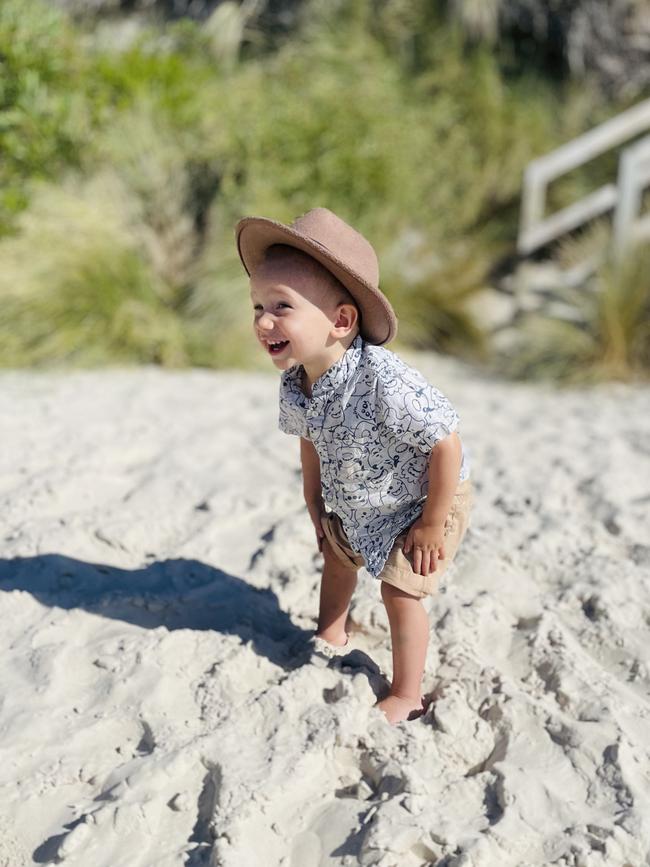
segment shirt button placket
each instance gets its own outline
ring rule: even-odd
[[[312,439],[318,438],[321,433],[324,421],[323,404],[322,400],[315,397],[309,402],[306,411],[306,415],[309,431]]]

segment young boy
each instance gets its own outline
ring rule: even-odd
[[[429,631],[428,616],[420,600],[437,592],[439,577],[453,559],[468,525],[473,496],[468,460],[456,429],[460,419],[449,401],[418,372],[381,345],[394,338],[398,324],[391,305],[378,288],[378,258],[369,242],[330,210],[316,207],[287,225],[263,218],[246,217],[236,227],[237,250],[250,278],[255,333],[277,368],[281,370],[279,425],[284,432],[299,436],[304,496],[324,560],[315,644],[329,656],[348,652],[347,615],[360,566],[381,581],[381,593],[387,612],[392,642],[393,676],[389,694],[377,704],[391,724],[420,716],[427,709],[421,691]]]

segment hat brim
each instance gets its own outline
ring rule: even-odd
[[[358,306],[361,314],[360,333],[366,341],[376,345],[381,345],[393,340],[397,332],[397,320],[390,304],[382,293],[347,266],[322,244],[279,222],[260,217],[245,217],[238,222],[236,228],[237,246],[240,258],[248,274],[252,274],[261,263],[268,247],[274,244],[287,244],[310,255],[326,268],[348,289]]]

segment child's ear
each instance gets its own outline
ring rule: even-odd
[[[337,316],[335,323],[336,327],[352,328],[358,321],[358,313],[355,307],[350,304],[342,303],[338,305]]]

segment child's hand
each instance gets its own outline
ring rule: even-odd
[[[315,502],[307,505],[308,510],[313,523],[316,535],[318,550],[322,552],[322,544],[325,536],[321,522],[321,516],[326,514],[324,502],[321,498]]]
[[[445,559],[444,540],[444,525],[427,524],[420,516],[410,527],[403,548],[405,555],[413,549],[413,568],[416,573],[425,576],[436,570],[438,559]]]

